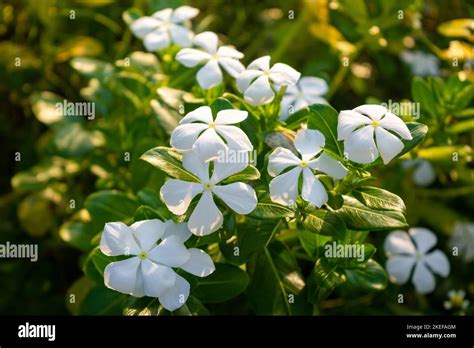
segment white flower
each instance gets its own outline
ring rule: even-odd
[[[420,51],[415,51],[413,52],[405,50],[400,55],[402,61],[409,65],[413,74],[421,76],[435,76],[439,75],[439,65],[440,63],[437,57],[431,54]]]
[[[397,116],[390,112],[384,107],[380,105],[369,105],[360,106],[352,110],[345,110],[340,112],[338,119],[338,140],[344,140],[344,148],[349,160],[359,163],[370,163],[376,160],[380,154],[385,164],[389,163],[395,156],[403,150],[404,146],[403,142],[396,136],[392,132],[396,133],[404,139],[409,140],[413,139],[405,123]]]
[[[207,161],[217,158],[220,154],[227,153],[229,148],[241,152],[251,151],[253,147],[246,134],[239,128],[231,125],[245,121],[249,112],[231,109],[219,111],[215,119],[213,117],[211,108],[207,106],[202,106],[189,113],[181,120],[179,125],[174,130],[171,135],[170,144],[176,149],[183,152],[194,150],[198,153],[202,160]]]
[[[454,226],[453,232],[452,236],[450,240],[450,246],[458,248],[459,255],[462,255],[465,262],[468,263],[474,260],[474,223],[457,222]]]
[[[386,266],[390,281],[397,284],[405,284],[410,277],[413,267],[414,271],[412,281],[418,293],[423,294],[432,292],[435,288],[435,279],[433,272],[443,277],[447,277],[450,272],[450,264],[445,254],[439,250],[429,251],[434,247],[437,242],[437,238],[435,234],[426,228],[418,227],[409,229],[409,234],[399,230],[391,232],[386,238],[384,244],[385,252],[388,258]]]
[[[448,301],[444,301],[443,305],[445,309],[449,310],[454,309],[459,309],[464,310],[468,308],[470,301],[466,299],[465,298],[466,294],[464,290],[450,290],[448,293]]]
[[[270,56],[264,56],[251,62],[246,70],[241,73],[237,78],[237,85],[239,89],[244,95],[244,99],[252,105],[256,106],[270,103],[274,98],[276,92],[277,94],[283,85],[291,86],[296,84],[301,74],[288,65],[281,63],[276,63],[270,69]]]
[[[191,46],[193,36],[193,32],[181,24],[187,24],[189,20],[198,15],[199,10],[188,6],[182,6],[174,10],[169,8],[155,12],[151,17],[147,16],[139,18],[131,24],[131,30],[136,37],[143,39],[145,48],[149,51],[161,50],[168,47],[173,43],[183,47],[187,47]]]
[[[135,222],[130,227],[121,222],[106,223],[101,239],[100,250],[107,256],[131,255],[133,256],[121,261],[109,263],[104,270],[104,281],[106,286],[116,291],[138,297],[148,296],[157,297],[165,309],[172,311],[182,306],[189,296],[190,286],[186,280],[175,272],[172,268],[180,268],[187,272],[200,277],[204,277],[212,273],[216,269],[210,257],[203,250],[195,248],[187,249],[184,244],[191,234],[185,224],[175,224],[170,220],[164,223],[156,219]]]
[[[293,113],[307,106],[318,103],[327,103],[327,100],[322,97],[328,90],[328,86],[325,80],[317,77],[302,77],[296,85],[288,87],[286,92],[282,100],[281,105],[282,115],[281,113],[280,120],[282,121],[288,118]]]
[[[223,225],[223,216],[214,202],[213,195],[217,196],[231,209],[239,214],[247,214],[255,209],[257,202],[257,198],[255,192],[252,187],[244,183],[240,182],[231,183],[226,185],[217,185],[222,181],[232,175],[240,172],[247,167],[247,163],[221,163],[214,160],[212,176],[209,173],[209,162],[203,162],[194,152],[190,152],[183,155],[183,167],[198,177],[201,182],[191,182],[175,179],[171,179],[165,182],[160,191],[161,198],[173,214],[180,215],[186,213],[191,202],[197,195],[202,194],[198,202],[189,218],[188,225],[189,230],[194,234],[200,236],[206,235],[218,230]]]
[[[223,75],[220,67],[224,68],[231,76],[235,78],[245,69],[239,59],[243,58],[243,54],[230,46],[222,46],[218,47],[218,38],[216,34],[208,31],[196,35],[193,40],[193,44],[202,48],[204,50],[189,48],[185,48],[179,51],[175,59],[187,67],[194,67],[200,64],[205,64],[198,72],[196,77],[200,86],[205,89],[209,89],[222,83],[223,79]]]
[[[404,160],[402,163],[402,167],[406,169],[414,168],[413,175],[413,180],[416,185],[423,187],[431,185],[436,179],[436,174],[433,167],[430,162],[421,158],[418,158],[410,160]]]
[[[284,205],[291,206],[296,200],[298,196],[298,184],[301,173],[303,173],[303,181],[301,194],[303,199],[319,207],[327,202],[328,196],[325,188],[315,175],[312,170],[318,170],[337,179],[343,178],[346,174],[347,170],[342,164],[325,153],[321,153],[325,143],[325,139],[321,131],[301,129],[297,134],[294,140],[295,149],[301,154],[301,159],[294,155],[290,150],[280,147],[276,148],[270,155],[268,166],[268,172],[273,178],[269,185],[270,191],[270,197],[273,202]],[[286,168],[294,167],[294,168],[280,175]],[[320,153],[319,157],[315,158]]]

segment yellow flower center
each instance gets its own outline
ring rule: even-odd
[[[216,126],[217,125],[213,122],[212,121],[209,125],[209,128],[215,128]]]
[[[139,255],[138,255],[141,260],[144,260],[148,258],[148,254],[144,251],[141,251]]]
[[[379,126],[379,122],[377,121],[373,121],[372,120],[371,125],[375,128]]]
[[[304,167],[302,168],[307,167],[308,167],[309,164],[308,161],[304,161],[304,160],[300,162],[300,167]]]
[[[211,190],[213,186],[211,182],[208,182],[204,184],[205,190]]]
[[[265,76],[269,76],[271,74],[270,70],[266,70],[268,71],[264,71],[263,75]]]
[[[450,300],[454,308],[455,307],[461,307],[463,303],[464,298],[461,296],[457,294],[453,296],[452,296]]]

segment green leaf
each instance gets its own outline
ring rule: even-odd
[[[474,129],[474,119],[468,119],[470,120],[461,121],[457,122],[454,124],[446,128],[446,132],[448,133],[455,134],[471,131]]]
[[[57,107],[58,104],[62,105],[64,98],[51,92],[44,91],[46,92],[37,93],[33,94],[31,98],[31,103],[33,112],[37,119],[41,122],[48,125],[61,121],[63,119],[63,115],[62,108]]]
[[[141,159],[148,162],[155,167],[167,174],[168,176],[185,181],[195,182],[199,182],[199,179],[194,175],[185,170],[182,166],[182,155],[178,152],[172,148],[164,147],[159,146],[149,150],[144,153],[141,157]]]
[[[346,276],[342,273],[338,271],[337,265],[331,264],[324,258],[319,258],[313,270],[308,279],[308,300],[314,304],[318,304],[322,300],[328,297],[334,289],[342,284],[346,281]]]
[[[82,303],[81,308],[80,315],[121,315],[123,306],[128,296],[125,295],[110,289],[102,287],[96,287],[91,290],[86,297]]]
[[[343,238],[346,231],[346,228],[343,221],[334,213],[326,210],[319,209],[307,214],[304,219],[302,223],[305,228],[310,231],[318,234],[327,235],[335,237]]]
[[[332,153],[338,155],[342,158],[344,157],[343,147],[342,142],[338,141],[337,136],[338,112],[328,104],[315,104],[303,109],[304,111],[308,112],[308,129],[315,129],[321,131],[325,137],[325,149],[329,150]]]
[[[220,97],[220,98],[215,99],[210,106],[212,111],[213,116],[214,118],[216,117],[218,112],[222,110],[233,109],[235,109],[234,108],[231,102],[228,100],[224,98]]]
[[[64,123],[56,130],[54,141],[60,155],[66,157],[79,157],[84,155],[91,151],[94,148],[95,144],[100,144],[100,141],[99,137],[95,137],[92,133],[83,128],[83,126],[79,123],[75,122],[73,123]],[[70,135],[74,133],[74,137]]]
[[[412,95],[415,102],[420,103],[421,108],[430,116],[434,118],[436,115],[436,109],[437,103],[430,85],[427,81],[420,77],[417,76],[413,78],[411,88]]]
[[[324,245],[324,258],[331,264],[336,265],[341,268],[351,268],[364,266],[375,253],[376,249],[373,245],[365,243],[339,243],[335,241],[332,241]]]
[[[91,250],[92,246],[91,241],[95,234],[95,231],[92,229],[90,224],[79,222],[66,222],[60,227],[59,231],[59,235],[63,241],[83,251]]]
[[[160,305],[158,298],[143,297],[139,298],[131,296],[123,310],[122,314],[126,316],[157,316],[161,314],[166,310]]]
[[[105,223],[110,222],[122,221],[126,223],[132,222],[133,215],[139,205],[136,200],[119,191],[111,190],[104,191],[98,191],[88,196],[85,202],[85,207],[89,212],[95,224],[102,229]]]
[[[88,258],[93,264],[98,272],[103,277],[105,267],[110,263],[117,259],[116,258],[110,257],[102,253],[99,247],[96,247],[89,253]],[[87,264],[87,259],[86,262]]]
[[[242,171],[229,177],[222,181],[223,184],[227,184],[237,182],[243,182],[247,181],[258,180],[260,177],[260,173],[257,168],[252,165],[249,165]]]
[[[472,99],[474,94],[474,85],[470,83],[469,84],[465,86],[459,91],[458,90],[456,94],[453,101],[455,111],[456,110],[462,110],[466,107],[468,106]]]
[[[224,302],[237,296],[247,288],[249,282],[249,278],[247,273],[239,268],[228,264],[220,263],[215,263],[216,269],[212,274],[206,277],[197,279],[197,285],[192,294],[204,303],[215,303]]]
[[[368,207],[361,203],[355,198],[347,196],[343,196],[344,200],[344,206],[334,213],[337,215],[344,221],[347,228],[360,231],[361,230],[366,230],[373,231],[384,230],[401,229],[408,226],[404,215],[402,212],[393,210],[375,210]]]
[[[167,219],[167,216],[162,212],[156,209],[150,208],[152,207],[141,205],[143,206],[138,207],[134,215],[134,219],[135,223],[137,221],[153,219],[158,219],[163,221]]]
[[[122,17],[122,18],[129,27],[133,22],[139,18],[144,16],[143,12],[140,9],[136,8],[130,8],[123,12]]]
[[[81,305],[83,301],[86,297],[90,291],[96,285],[88,278],[84,276],[75,281],[68,290],[65,297],[66,301],[65,301],[68,311],[73,315],[78,315],[80,312]],[[74,297],[74,301],[69,300]]]
[[[102,78],[109,75],[113,72],[114,68],[112,64],[99,60],[91,58],[85,57],[75,57],[70,61],[70,65],[77,71],[82,75],[88,78]]]
[[[301,244],[306,253],[311,257],[316,257],[320,254],[320,250],[323,251],[323,247],[325,244],[333,239],[331,236],[326,236],[314,233],[304,229],[298,229],[297,232],[298,237]]]
[[[193,296],[189,296],[186,302],[186,305],[191,315],[196,316],[206,316],[210,315],[209,311],[208,310],[200,300]]]
[[[370,259],[364,267],[359,267],[351,269],[345,269],[344,271],[347,277],[347,280],[349,284],[356,288],[367,291],[379,291],[385,289],[387,285],[387,276],[385,270],[374,259]]]
[[[363,204],[370,208],[378,210],[395,210],[405,212],[406,207],[402,199],[398,196],[386,190],[380,188],[368,186],[362,186],[352,191],[353,196],[359,200]]]
[[[284,206],[271,202],[259,202],[256,207],[248,216],[258,219],[270,219],[291,218],[295,216],[294,211]]]

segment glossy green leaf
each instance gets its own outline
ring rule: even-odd
[[[370,208],[379,210],[397,210],[403,212],[406,210],[405,204],[401,198],[395,194],[383,189],[376,187],[366,186],[362,186],[352,191],[353,196],[359,200],[363,204]]]
[[[378,264],[374,259],[370,259],[365,266],[349,269],[345,269],[345,273],[347,277],[348,284],[359,289],[369,291],[379,291],[384,289],[387,285],[387,276],[385,271],[382,266]]]
[[[338,155],[342,158],[344,157],[343,146],[342,142],[338,141],[337,136],[338,112],[328,104],[314,104],[302,110],[308,112],[308,129],[315,129],[321,131],[325,138],[325,148],[334,154]]]

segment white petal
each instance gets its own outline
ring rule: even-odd
[[[217,51],[217,55],[220,57],[225,57],[237,59],[242,59],[244,56],[245,55],[234,48],[230,46],[220,46]]]
[[[355,129],[363,125],[367,125],[371,123],[370,119],[351,110],[344,110],[339,113],[338,120],[338,125],[337,130],[338,136],[338,140],[346,140],[351,134]]]
[[[182,162],[184,168],[188,171],[197,176],[201,181],[205,183],[209,181],[209,163],[202,160],[195,152],[191,151],[184,154]]]
[[[167,8],[162,10],[154,12],[152,15],[155,18],[161,20],[159,21],[168,22],[171,20],[173,10],[171,8]]]
[[[270,70],[270,80],[274,83],[279,86],[286,85],[295,85],[300,77],[301,75],[300,73],[288,65],[281,63],[276,63]]]
[[[182,47],[188,47],[192,45],[192,41],[193,35],[192,31],[182,26],[176,25],[172,25],[169,30],[170,30],[171,37],[173,42],[178,45]]]
[[[284,121],[285,120],[293,113],[297,111],[294,107],[294,104],[296,100],[295,96],[291,95],[286,95],[282,97],[281,108],[281,112],[280,121]]]
[[[211,108],[208,106],[201,106],[190,112],[182,119],[181,118],[180,124],[189,123],[198,121],[204,123],[209,124],[213,122],[213,117]]]
[[[226,205],[239,214],[247,214],[254,210],[257,204],[257,200],[256,193],[250,185],[245,184],[241,182],[237,182],[226,185],[213,187],[213,193],[223,200]]]
[[[303,179],[302,192],[301,194],[303,199],[313,204],[319,208],[328,201],[328,196],[325,187],[321,183],[315,176],[309,168],[303,168]]]
[[[188,261],[190,257],[190,254],[185,246],[178,236],[170,236],[160,241],[162,242],[148,253],[148,258],[155,263],[170,267],[179,267]]]
[[[415,227],[409,229],[410,236],[414,241],[416,245],[417,249],[420,253],[425,254],[436,245],[437,241],[437,237],[433,232],[426,228],[422,227]]]
[[[269,158],[268,167],[267,169],[269,174],[274,177],[281,173],[282,171],[291,166],[300,165],[298,164],[302,161],[292,153],[289,149],[278,147],[270,154]]]
[[[237,78],[245,69],[245,68],[241,62],[233,58],[224,57],[220,57],[219,59],[218,57],[218,63],[226,70],[228,74],[234,78]]]
[[[147,259],[146,259],[141,262],[141,270],[143,278],[144,284],[144,291],[147,296],[152,297],[159,297],[170,288],[174,286],[177,276],[175,272],[169,267],[157,264]]]
[[[216,184],[227,178],[244,170],[248,165],[248,163],[243,161],[229,162],[221,161],[220,158],[214,162],[214,166],[213,173],[211,179],[211,183]]]
[[[182,48],[176,55],[175,59],[186,67],[191,68],[196,66],[201,63],[210,59],[212,56],[208,53],[198,49],[188,48]]]
[[[209,275],[215,271],[215,267],[213,262],[211,258],[207,253],[200,249],[196,248],[192,248],[188,250],[190,254],[190,259],[184,264],[180,268],[187,272],[199,277],[205,277]]]
[[[411,274],[414,265],[416,261],[416,259],[414,255],[407,256],[403,256],[394,256],[389,258],[386,263],[386,268],[389,276],[389,280],[393,283],[401,285],[401,284],[405,284],[408,280]]]
[[[294,144],[296,148],[301,155],[303,160],[309,160],[321,151],[325,144],[325,137],[321,132],[317,130],[306,129],[302,129],[297,132],[294,140]]]
[[[270,68],[270,61],[271,57],[267,55],[259,58],[255,60],[248,65],[247,69],[256,69],[264,71],[268,71]]]
[[[430,162],[429,162],[425,160],[421,160],[419,164],[417,166],[413,174],[413,179],[415,183],[419,186],[428,186],[433,183],[436,179],[436,174],[433,167]]]
[[[137,255],[140,253],[140,249],[133,236],[133,232],[128,226],[121,222],[113,222],[105,224],[104,231],[101,237],[100,246],[101,252],[108,256],[129,255]]]
[[[188,222],[188,227],[190,231],[194,234],[198,236],[202,236],[207,235],[218,230],[222,226],[223,222],[223,215],[218,209],[213,199],[210,191],[206,191],[202,196],[199,201],[192,214]]]
[[[328,101],[322,97],[315,96],[309,95],[305,95],[305,99],[304,99],[307,103],[308,105],[317,104],[328,104]]]
[[[172,132],[170,142],[171,146],[180,151],[190,151],[197,140],[199,136],[204,130],[208,128],[208,124],[198,123],[185,123],[177,126]]]
[[[358,107],[354,109],[353,110],[359,113],[368,117],[373,120],[380,120],[382,116],[386,114],[388,110],[383,106],[374,104],[366,104]]]
[[[443,277],[447,277],[449,275],[450,271],[450,266],[449,261],[445,254],[441,251],[439,250],[435,250],[424,257],[424,261],[429,267],[432,271],[438,274]]]
[[[239,128],[234,126],[219,125],[215,129],[219,135],[221,135],[226,141],[228,146],[233,149],[239,151],[251,151],[253,148],[253,146],[246,134]]]
[[[396,230],[389,233],[385,239],[384,243],[384,247],[385,253],[387,257],[391,257],[395,255],[399,255],[403,254],[408,255],[414,255],[416,251],[415,247],[412,241],[409,236],[406,232],[400,230]]]
[[[248,70],[244,71],[238,76],[236,80],[237,86],[240,92],[242,92],[242,93],[246,91],[250,85],[255,79],[263,74],[263,72],[259,70]]]
[[[386,129],[392,130],[398,134],[403,138],[407,140],[411,140],[412,136],[408,128],[404,122],[397,116],[390,112],[387,112],[384,117],[380,121],[380,126]]]
[[[347,152],[348,159],[354,162],[361,163],[370,163],[374,161],[378,158],[379,154],[374,141],[374,127],[370,126],[366,126],[351,134],[344,142],[344,151]]]
[[[270,193],[270,197],[273,202],[288,206],[295,203],[298,196],[298,181],[302,168],[298,166],[298,167],[291,169],[291,170],[272,179],[269,185]]]
[[[271,102],[274,98],[274,92],[272,89],[267,75],[264,75],[257,78],[248,88],[245,92],[244,95],[245,100],[254,106],[266,104]]]
[[[171,41],[169,33],[167,30],[156,30],[146,35],[144,39],[144,45],[147,50],[147,51],[152,52],[157,50],[161,50],[170,46]]]
[[[435,279],[431,271],[427,268],[423,262],[420,261],[416,263],[415,269],[412,280],[413,283],[417,292],[421,294],[431,293],[435,288]]]
[[[201,47],[207,51],[208,52],[212,54],[216,53],[218,44],[218,36],[213,32],[207,31],[196,35],[193,41],[194,45]]]
[[[134,290],[131,294],[133,296],[137,297],[141,297],[145,296],[144,285],[143,274],[140,266],[137,270],[136,286]]]
[[[294,110],[293,111],[295,112],[302,109],[307,106],[310,105],[305,99],[300,97],[296,99],[293,108],[294,106]]]
[[[185,304],[189,296],[190,289],[190,285],[187,280],[180,276],[181,275],[176,274],[176,278],[175,285],[163,293],[159,298],[160,303],[162,304],[164,308],[170,311],[173,311],[179,308]]]
[[[176,23],[181,23],[185,21],[189,20],[195,17],[199,14],[199,10],[195,8],[188,6],[180,6],[174,10],[172,15],[171,18],[171,22]]]
[[[134,35],[139,38],[142,39],[149,33],[155,29],[160,25],[159,21],[152,17],[145,16],[138,19],[131,24],[130,28]]]
[[[317,170],[322,172],[336,179],[341,179],[347,174],[348,170],[342,163],[333,158],[329,155],[327,153],[323,152],[318,158],[309,162],[309,167],[313,169],[313,170]]]
[[[376,140],[377,146],[381,156],[384,164],[387,164],[403,150],[404,145],[398,138],[381,127],[375,127]]]
[[[122,293],[130,294],[136,291],[137,285],[137,274],[139,271],[140,259],[137,257],[133,257],[128,259],[120,261],[110,263],[105,267],[104,272],[104,282],[107,287]]]
[[[155,219],[151,219],[149,220],[144,220],[133,223],[130,227],[133,231],[133,233],[142,251],[147,251],[156,245],[157,241],[162,237],[165,231],[165,224],[161,220]]]
[[[193,149],[196,153],[203,161],[207,161],[215,159],[221,154],[227,152],[227,146],[213,128],[209,128],[201,134],[197,141],[194,144]]]
[[[198,72],[196,77],[199,84],[203,89],[208,89],[215,86],[219,85],[223,80],[223,76],[217,60],[213,59],[210,59]]]
[[[303,77],[299,80],[298,85],[305,96],[309,95],[314,96],[321,96],[327,93],[329,88],[327,83],[324,79],[316,77]]]
[[[186,212],[193,198],[204,190],[204,188],[202,184],[187,182],[180,180],[174,179],[170,179],[161,187],[160,192],[160,196],[171,212],[177,215],[181,215]]]
[[[176,223],[172,220],[169,220],[165,222],[166,229],[164,234],[161,239],[164,239],[171,236],[175,236],[179,238],[179,240],[183,243],[187,241],[190,237],[192,235],[187,226],[187,223]]]
[[[230,109],[226,109],[228,110],[222,110],[217,113],[217,116],[215,120],[215,124],[218,125],[227,125],[239,123],[245,120],[248,116],[248,112],[246,111]]]

